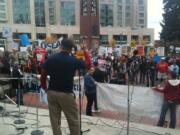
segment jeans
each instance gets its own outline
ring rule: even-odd
[[[98,110],[98,106],[97,99],[97,94],[95,93],[94,105],[94,109],[97,110]]]
[[[92,94],[87,93],[89,94],[86,94],[87,100],[86,113],[86,115],[91,116],[92,116],[92,110],[93,102],[95,101],[95,97],[96,97],[95,93],[90,93]]]
[[[176,126],[176,103],[172,102],[164,101],[161,111],[159,122],[158,122],[157,126],[163,127],[165,119],[166,114],[168,110],[169,108],[170,110],[170,122],[169,127],[171,128],[175,128]]]

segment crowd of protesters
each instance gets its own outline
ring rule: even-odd
[[[180,73],[180,56],[172,57],[162,57],[158,60],[160,61],[155,61],[153,57],[147,56],[139,56],[137,50],[135,50],[132,57],[129,57],[125,55],[115,56],[114,56],[110,54],[107,56],[97,56],[97,57],[93,59],[94,63],[98,63],[99,60],[99,67],[101,71],[104,71],[105,77],[105,79],[107,83],[120,84],[127,84],[128,82],[135,85],[144,85],[144,83],[147,87],[151,86],[152,87],[154,86],[156,82],[162,82],[167,79],[168,72],[171,71],[175,72],[179,79]],[[104,62],[102,65],[100,61]]]
[[[141,85],[149,87],[153,87],[156,83],[161,83],[165,80],[167,79],[167,75],[169,71],[174,71],[177,75],[179,79],[180,73],[180,56],[172,57],[163,57],[157,61],[158,60],[154,60],[154,58],[147,55],[146,56],[142,56],[138,55],[138,51],[136,49],[131,57],[130,57],[126,55],[115,55],[111,54],[105,55],[98,55],[98,53],[92,52],[92,63],[96,70],[95,71],[95,75],[94,77],[97,82],[102,82],[116,84],[128,84]],[[21,53],[16,50],[12,49],[14,50],[10,53],[8,52],[0,52],[0,72],[3,73],[7,73],[13,75],[18,74],[13,72],[11,71],[18,71],[19,68],[23,72],[33,74],[39,74],[40,72],[40,65],[44,60],[37,61],[37,56],[36,51],[31,49],[33,48],[28,47],[26,52],[25,53]],[[18,86],[14,86],[18,83],[14,82],[13,85],[15,88]],[[44,59],[47,57],[45,56],[41,58]]]
[[[141,86],[154,87],[155,85],[164,83],[166,85],[168,84],[164,82],[168,79],[169,73],[173,73],[173,79],[175,79],[174,76],[176,76],[176,79],[180,78],[180,56],[165,57],[161,57],[159,60],[155,59],[149,55],[141,56],[139,55],[138,50],[134,50],[131,57],[123,54],[119,55],[110,54],[106,55],[97,55],[99,54],[91,51],[92,67],[87,70],[87,73],[84,78],[85,80],[85,87],[86,91],[85,92],[87,99],[87,103],[86,114],[92,116],[92,107],[94,101],[94,108],[97,113],[98,111],[96,89],[96,82],[105,83],[124,85],[130,84],[133,85]],[[46,54],[41,54],[40,60],[38,60],[38,56],[36,51],[29,47],[28,47],[26,52],[22,53],[14,49],[11,53],[5,52],[0,51],[0,73],[4,73],[9,74],[13,77],[19,78],[27,73],[32,74],[39,74],[41,65],[45,60],[47,56]],[[163,110],[161,116],[159,123],[159,126],[162,126],[162,122],[164,121],[165,114]],[[18,89],[18,80],[14,80],[12,83],[14,89]],[[175,127],[174,123],[175,119],[173,116],[175,115],[174,113],[172,117],[173,121],[170,126],[173,128]],[[27,90],[26,82],[23,87],[23,84],[19,85]],[[162,108],[162,109],[167,108],[167,100]],[[11,92],[10,97],[12,97],[15,95]],[[72,55],[76,53],[73,51]],[[33,85],[31,84],[31,90]],[[157,87],[156,90],[160,90]],[[72,49],[75,50],[77,49]]]
[[[167,75],[168,71],[172,71],[176,72],[178,77],[180,74],[180,56],[172,57],[163,57],[158,61],[154,61],[153,57],[145,56],[139,56],[137,50],[135,50],[132,57],[129,57],[125,55],[114,55],[110,54],[106,55],[92,55],[92,61],[94,64],[94,66],[99,68],[100,70],[104,72],[104,79],[106,83],[125,84],[127,84],[127,81],[133,81],[134,84],[139,85],[146,84],[146,86],[154,86],[156,80],[159,80],[161,82],[166,79],[167,79]],[[33,73],[37,73],[37,60],[35,52],[32,51],[31,48],[28,48],[26,54],[24,54],[28,56],[23,56],[21,60],[18,55],[18,51],[14,50],[10,53],[6,52],[0,52],[0,72],[8,73],[10,71],[9,69],[15,67],[13,66],[21,65],[21,70],[25,72]],[[23,62],[21,61],[24,57],[24,61]]]

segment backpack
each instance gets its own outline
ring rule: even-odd
[[[134,59],[133,60],[130,64],[129,70],[134,73],[138,71],[140,67],[140,63],[138,59],[136,58]]]

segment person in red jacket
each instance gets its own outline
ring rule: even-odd
[[[158,74],[157,78],[158,76],[158,80],[160,80],[160,82],[161,82],[167,79],[168,68],[168,64],[165,60],[165,58],[161,58],[160,62],[158,63],[156,67]]]
[[[170,123],[169,127],[171,128],[175,128],[176,126],[176,114],[177,102],[179,102],[180,98],[180,80],[175,79],[177,78],[177,77],[176,73],[172,72],[170,72],[168,78],[169,78],[165,84],[165,86],[163,87],[158,86],[153,88],[155,90],[159,92],[165,93],[164,94],[164,101],[161,111],[160,117],[157,125],[163,127],[165,119],[166,114],[169,108],[170,112]]]

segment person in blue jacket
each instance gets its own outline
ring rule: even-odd
[[[93,102],[95,102],[96,94],[96,83],[92,75],[93,75],[94,71],[95,71],[94,67],[91,67],[88,71],[88,72],[84,77],[84,85],[85,93],[87,100],[86,111],[86,115],[91,116],[92,116],[92,110]]]

